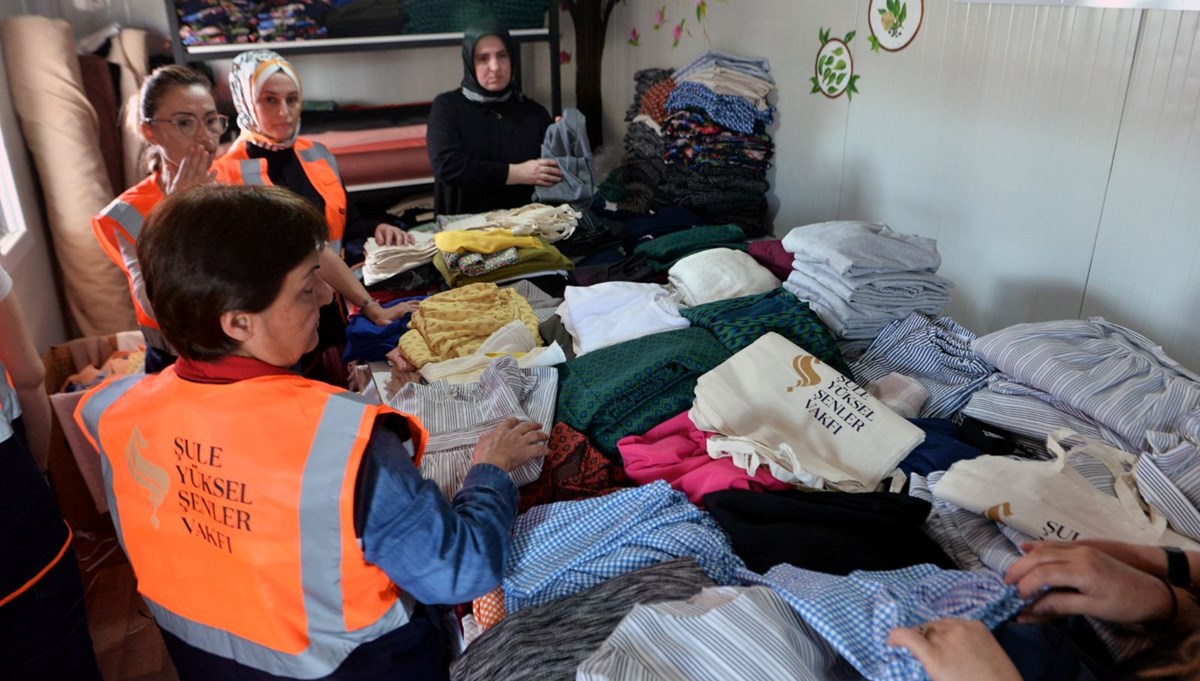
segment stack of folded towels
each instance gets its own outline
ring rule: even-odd
[[[935,240],[914,235],[899,234],[884,224],[847,221],[836,221],[794,228],[782,241],[784,248],[794,255],[793,270],[783,286],[799,298],[808,302],[838,339],[857,342],[865,348],[887,324],[916,312],[937,315],[950,301],[952,282],[935,274],[941,263]]]

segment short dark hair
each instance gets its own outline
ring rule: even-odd
[[[240,344],[221,330],[221,315],[229,311],[262,312],[278,297],[286,276],[326,243],[328,232],[324,218],[309,201],[281,187],[205,185],[168,197],[152,211],[138,241],[137,253],[152,309],[164,335],[181,358],[208,362],[232,354]]]

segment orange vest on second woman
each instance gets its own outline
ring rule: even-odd
[[[317,142],[301,137],[296,140],[293,148],[306,175],[325,203],[325,215],[329,231],[330,245],[336,253],[340,253],[346,222],[347,200],[335,157],[325,146]],[[238,138],[226,153],[214,161],[213,168],[217,171],[217,181],[226,184],[270,186],[266,160],[250,158],[246,150],[247,141],[243,138]]]
[[[376,418],[391,413],[407,420],[418,461],[428,436],[417,420],[328,385],[293,375],[262,376],[221,385],[184,381],[171,366],[159,374],[111,379],[87,394],[76,411],[76,418],[101,454],[107,497],[120,541],[158,624],[194,647],[276,675],[312,679],[332,673],[356,647],[404,625],[409,620],[398,589],[379,568],[366,562],[355,532],[354,493],[359,467]]]
[[[158,174],[154,173],[121,194],[92,219],[92,228],[102,248],[108,256],[126,274],[137,318],[150,343],[158,334],[159,327],[149,303],[137,258],[136,246],[146,219],[153,208],[165,198],[158,184]],[[155,347],[166,347],[164,341]]]

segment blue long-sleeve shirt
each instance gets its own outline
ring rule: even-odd
[[[517,489],[506,473],[492,464],[477,464],[468,472],[461,489],[449,503],[434,482],[423,479],[413,462],[411,442],[387,425],[387,419],[377,424],[366,451],[358,485],[356,522],[361,528],[365,559],[383,570],[394,583],[417,600],[427,604],[464,603],[488,592],[500,584],[510,543],[510,530],[516,514]]]

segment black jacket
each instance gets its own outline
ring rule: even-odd
[[[435,211],[444,215],[475,213],[502,208],[518,207],[532,202],[533,187],[529,185],[506,185],[508,165],[540,157],[540,148],[551,118],[544,106],[517,94],[507,101],[483,104],[470,101],[458,90],[441,94],[434,100],[428,121],[427,144],[435,179]]]

